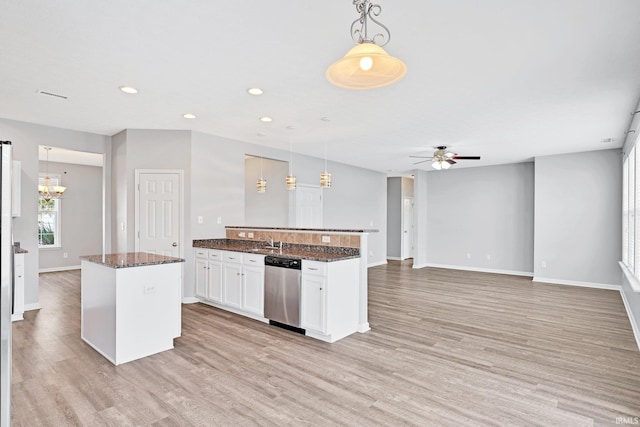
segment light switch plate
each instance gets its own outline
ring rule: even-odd
[[[330,243],[330,236],[322,236],[322,242],[325,243]]]

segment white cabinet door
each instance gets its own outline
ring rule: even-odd
[[[223,291],[222,295],[223,299],[223,303],[231,307],[240,308],[242,307],[242,268],[241,264],[229,263],[222,263],[223,279]]]
[[[209,261],[208,266],[208,292],[207,296],[210,300],[218,302],[222,302],[223,300],[222,296],[223,292],[223,282],[222,263],[218,261]]]
[[[244,266],[243,279],[243,310],[262,317],[264,310],[264,266]]]
[[[208,263],[207,259],[196,258],[195,265],[196,263],[196,296],[204,298],[207,298],[208,278]]]
[[[301,327],[304,329],[314,330],[322,333],[326,333],[326,277],[322,276],[310,275],[303,273],[301,283]]]

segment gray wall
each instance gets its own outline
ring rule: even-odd
[[[428,173],[422,170],[414,170],[414,234],[413,239],[414,249],[413,268],[420,268],[428,266],[428,241],[432,238],[428,233],[428,189],[427,185]]]
[[[14,159],[21,161],[21,191],[22,207],[21,217],[14,219],[14,240],[21,242],[22,247],[30,251],[25,257],[25,309],[31,309],[39,307],[39,298],[38,294],[39,286],[38,278],[39,262],[39,254],[37,232],[37,186],[39,171],[38,146],[43,145],[58,147],[74,150],[104,154],[106,169],[110,169],[110,138],[105,136],[21,122],[5,119],[0,119],[0,132],[3,140],[9,140],[13,142],[14,152]],[[111,222],[109,210],[107,211],[106,226],[107,235],[111,234],[110,226]],[[105,190],[109,201],[111,189],[108,181]],[[107,241],[107,252],[111,249]]]
[[[532,162],[506,165],[427,172],[427,215],[428,219],[427,234],[427,245],[428,263],[434,265],[453,266],[518,274],[529,274],[533,273],[534,193],[534,169]]]
[[[102,224],[103,202],[102,198],[103,176],[103,171],[101,167],[49,162],[48,167],[49,172],[53,174],[60,174],[62,183],[67,189],[60,204],[61,212],[61,248],[55,248],[39,249],[39,270],[47,270],[68,267],[75,267],[80,265],[79,255],[102,254]],[[47,166],[45,162],[40,162],[40,171],[45,171]],[[63,253],[68,253],[68,258],[64,258]]]
[[[288,162],[281,161],[250,156],[246,156],[245,163],[244,189],[245,201],[245,214],[244,225],[251,226],[266,226],[289,227],[289,192],[286,188],[285,179],[288,174]],[[263,193],[258,193],[256,187],[257,181],[260,177],[262,169],[262,176],[267,182],[267,190]]]
[[[535,216],[536,222],[535,235],[534,278],[614,285],[621,284],[619,263],[621,247],[621,199],[622,163],[620,150],[603,150],[590,152],[540,157],[535,159],[536,186],[535,191]],[[544,261],[547,267],[541,267]]]
[[[192,166],[192,218],[194,239],[224,237],[225,233],[224,225],[245,225],[245,197],[244,170],[245,154],[260,156],[286,162],[291,157],[289,152],[204,134],[193,131],[191,156]],[[369,264],[382,264],[386,262],[386,176],[382,173],[333,162],[328,162],[328,170],[332,173],[333,187],[323,191],[323,226],[331,228],[374,228],[380,231],[369,236]],[[324,159],[294,154],[294,173],[297,177],[298,184],[319,185],[319,173],[324,169]],[[197,224],[197,216],[203,216],[203,224]],[[216,220],[218,215],[222,221],[219,225]]]
[[[402,177],[391,177],[387,179],[387,257],[400,259],[402,255]]]

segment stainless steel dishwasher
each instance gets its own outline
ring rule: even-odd
[[[268,323],[298,332],[304,333],[304,330],[300,329],[300,298],[301,276],[301,260],[272,256],[265,256],[265,276],[264,315],[270,322]]]

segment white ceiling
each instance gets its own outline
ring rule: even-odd
[[[75,1],[5,0],[0,15],[0,117],[109,135],[126,128],[151,129],[188,129],[288,150],[291,137],[295,151],[323,158],[326,139],[329,159],[395,174],[415,168],[409,155],[431,153],[436,145],[447,145],[460,155],[481,155],[483,160],[460,162],[457,167],[528,161],[535,156],[620,147],[640,94],[640,0],[379,0],[383,10],[379,19],[391,29],[392,39],[385,49],[407,63],[408,75],[396,85],[368,91],[351,91],[333,86],[324,78],[325,69],[353,46],[348,27],[357,16],[351,0],[302,1],[298,0],[211,1],[145,0]],[[138,95],[126,95],[117,89],[123,84],[138,87]],[[258,97],[247,95],[246,88],[260,86],[266,93]],[[68,100],[37,94],[38,89],[68,96]],[[274,117],[268,125],[257,119],[264,114]],[[193,121],[181,117],[187,111],[199,116]],[[429,162],[419,166],[430,170]],[[613,143],[600,142],[613,137]]]

